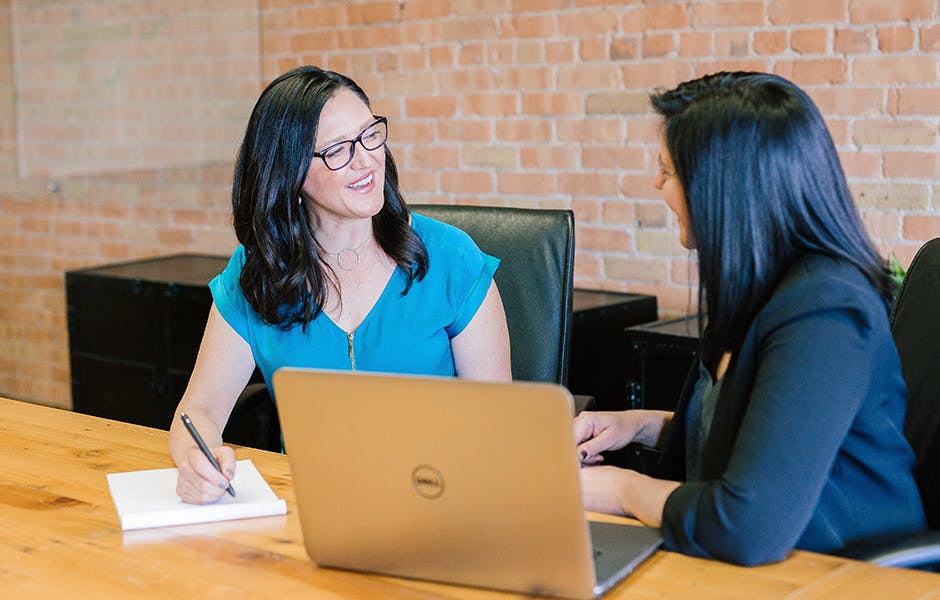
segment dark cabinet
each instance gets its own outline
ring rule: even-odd
[[[70,271],[65,274],[73,404],[74,411],[138,424],[168,429],[174,410],[186,387],[194,364],[212,300],[207,283],[227,265],[227,257],[187,254],[170,256]]]
[[[629,359],[625,366],[629,375],[627,400],[628,408],[640,408],[662,410],[674,410],[686,376],[697,354],[699,341],[698,318],[694,315],[656,321],[626,328],[624,332],[624,341]]]
[[[600,410],[613,410],[626,408],[625,399],[628,388],[628,375],[624,366],[628,361],[628,355],[623,342],[623,332],[626,327],[652,321],[657,318],[657,301],[655,296],[640,294],[575,289],[573,296],[573,312],[568,387],[572,393],[595,398],[593,408]]]
[[[694,315],[656,321],[626,328],[623,332],[623,345],[625,349],[626,360],[622,367],[627,374],[626,408],[665,410],[674,410],[689,370],[696,359],[699,341],[698,318]],[[658,451],[639,444],[631,444],[622,449],[605,453],[606,463],[631,469],[653,476],[657,475]]]

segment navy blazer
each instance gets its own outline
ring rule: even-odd
[[[870,282],[854,265],[813,253],[791,268],[753,320],[726,370],[702,458],[702,481],[685,482],[670,494],[665,504],[662,527],[666,549],[748,565],[782,560],[793,547],[829,553],[857,540],[879,533],[917,531],[926,527],[921,501],[912,474],[914,454],[903,434],[906,392],[897,351],[890,332],[886,305]],[[685,414],[695,378],[690,375],[663,444],[660,467],[665,479],[685,480]]]

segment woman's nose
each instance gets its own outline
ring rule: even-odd
[[[377,149],[372,151],[368,150],[362,145],[361,141],[358,141],[354,146],[354,154],[350,166],[355,169],[358,168],[360,169],[374,166],[379,161],[376,157],[372,155],[372,152],[384,151],[384,146],[381,146]]]

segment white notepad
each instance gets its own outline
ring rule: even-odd
[[[277,497],[250,460],[237,461],[235,478],[231,482],[237,494],[234,498],[226,493],[215,504],[197,505],[185,503],[176,495],[177,469],[173,468],[107,474],[110,490],[123,530],[128,530],[278,515],[286,514],[286,502]]]

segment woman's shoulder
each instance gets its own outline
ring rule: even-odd
[[[239,244],[233,251],[225,268],[222,274],[230,277],[240,275],[246,261],[246,250],[243,245]]]
[[[412,211],[412,226],[429,251],[451,250],[457,252],[464,252],[468,250],[478,250],[477,246],[470,236],[463,230],[453,225],[426,216]]]
[[[801,314],[826,310],[849,311],[868,320],[886,318],[888,308],[876,287],[858,267],[846,260],[817,253],[809,253],[792,266],[784,275],[762,311],[763,315],[782,319],[791,318]]]

